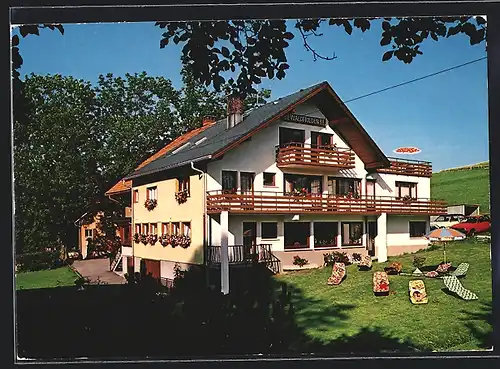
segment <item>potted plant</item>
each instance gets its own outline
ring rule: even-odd
[[[186,202],[188,197],[188,194],[187,190],[184,190],[180,191],[175,194],[175,198],[178,203],[181,204]]]
[[[421,270],[419,269],[422,268],[424,265],[424,261],[425,263],[426,258],[421,256],[415,256],[412,263],[415,268],[416,268],[413,273],[414,274],[422,274]]]
[[[141,234],[140,238],[141,244],[142,242],[145,246],[148,243],[148,239],[146,234]]]
[[[407,204],[411,203],[413,199],[410,195],[406,195],[402,197],[403,202]]]
[[[157,205],[157,200],[155,199],[147,199],[144,204],[145,208],[149,211],[153,210]]]
[[[182,247],[185,248],[189,247],[189,246],[191,243],[191,239],[189,236],[185,235],[180,235],[182,236],[178,236],[177,244]]]
[[[171,243],[170,236],[171,235],[163,234],[162,234],[159,240],[160,240],[160,244],[165,247],[169,245]]]
[[[297,254],[294,258],[293,264],[296,265],[297,265],[302,268],[304,265],[308,264],[308,260],[304,258],[302,258],[298,255]]]
[[[135,233],[133,237],[133,239],[135,243],[139,243],[140,241],[140,235],[137,233]]]
[[[158,240],[158,236],[155,234],[150,234],[148,235],[147,236],[147,241],[150,245],[154,245],[157,241]]]

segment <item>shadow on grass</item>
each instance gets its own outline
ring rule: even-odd
[[[409,341],[402,342],[386,335],[379,329],[363,330],[352,336],[342,336],[338,339],[326,343],[312,338],[297,324],[295,310],[306,308],[307,327],[318,330],[326,326],[340,327],[348,323],[348,312],[356,306],[344,304],[317,309],[317,300],[304,297],[301,291],[281,282],[274,280],[265,268],[254,267],[232,272],[231,282],[232,292],[226,296],[219,293],[217,288],[206,288],[204,271],[196,270],[188,272],[178,278],[173,288],[168,291],[151,278],[143,277],[124,285],[101,285],[87,286],[81,291],[77,286],[46,289],[17,291],[17,339],[19,357],[48,359],[83,357],[98,359],[125,357],[130,359],[148,357],[166,358],[179,357],[204,357],[216,355],[265,354],[275,354],[291,356],[306,353],[318,353],[329,355],[350,353],[373,354],[386,351],[393,352],[406,352],[418,350]]]
[[[482,303],[481,307],[479,312],[475,312],[461,311],[468,317],[464,320],[464,324],[467,328],[472,336],[476,338],[480,343],[482,348],[486,349],[490,349],[493,345],[493,330],[492,332],[493,323],[492,302]]]

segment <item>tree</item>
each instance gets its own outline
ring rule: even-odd
[[[285,50],[296,36],[289,30],[286,20],[226,20],[207,22],[156,22],[156,26],[165,30],[160,41],[160,48],[166,47],[169,43],[184,44],[181,60],[185,66],[189,66],[194,79],[205,86],[213,86],[216,91],[222,91],[224,86],[228,85],[232,93],[239,93],[244,97],[258,93],[253,85],[259,85],[264,78],[273,79],[284,79],[289,66]],[[458,17],[409,17],[384,18],[381,24],[381,35],[380,44],[384,49],[382,60],[387,61],[394,57],[407,64],[411,63],[416,56],[423,54],[420,47],[425,41],[431,39],[435,41],[461,34],[468,35],[471,46],[485,41],[487,28],[486,21],[483,17],[462,16]],[[294,28],[299,35],[305,49],[312,54],[314,60],[320,59],[333,60],[336,56],[323,56],[310,46],[308,39],[312,36],[318,37],[323,36],[319,29],[323,26],[338,26],[343,28],[348,35],[352,34],[354,27],[364,32],[370,29],[375,18],[339,18],[319,19],[299,19],[295,21]],[[39,35],[40,28],[58,29],[63,35],[64,29],[61,25],[42,24],[20,26],[20,32],[23,37],[31,34]],[[18,48],[19,39],[16,34],[12,38],[13,52],[13,75],[15,83],[19,81],[17,69],[23,64]],[[223,75],[237,72],[237,76],[226,79]]]
[[[76,240],[74,221],[81,216],[82,212],[97,196],[100,175],[97,161],[94,154],[98,151],[98,143],[93,136],[97,129],[97,122],[94,117],[96,104],[95,94],[89,83],[69,77],[32,75],[24,81],[23,94],[27,108],[23,113],[27,120],[14,122],[14,168],[15,212],[16,229],[15,234],[17,252],[31,252],[38,251],[61,244],[68,246],[74,245]]]
[[[212,92],[196,83],[186,71],[184,78],[184,86],[177,91],[170,81],[162,77],[152,77],[143,72],[116,77],[111,74],[100,75],[96,87],[84,81],[58,75],[38,76],[32,74],[23,81],[23,110],[17,113],[14,125],[14,163],[16,218],[16,248],[18,252],[36,251],[59,244],[69,247],[76,245],[76,229],[73,222],[87,211],[89,220],[102,212],[98,225],[102,235],[95,243],[102,250],[113,251],[116,247],[116,228],[113,221],[122,215],[122,207],[109,199],[104,194],[114,183],[134,170],[138,164],[186,131],[200,126],[202,115],[214,115],[218,118],[225,116],[226,102],[224,94]],[[247,99],[248,108],[254,106],[255,100]],[[269,96],[269,90],[264,95]]]
[[[95,138],[99,142],[97,155],[102,171],[103,180],[100,192],[103,193],[118,180],[132,171],[137,165],[169,142],[177,137],[177,132],[172,128],[176,126],[178,118],[175,110],[179,100],[179,93],[172,85],[171,81],[161,77],[149,77],[146,72],[132,74],[125,74],[125,78],[115,77],[110,72],[106,76],[100,75],[95,89],[97,105],[96,116],[98,123],[98,133]]]
[[[285,20],[230,20],[232,21],[192,22],[157,22],[156,25],[165,30],[160,41],[160,48],[165,48],[169,43],[183,44],[181,59],[184,65],[189,65],[195,79],[206,86],[212,85],[216,91],[221,91],[227,82],[231,90],[244,96],[251,95],[257,92],[254,86],[260,84],[264,78],[283,80],[289,67],[285,50],[295,37]],[[459,17],[385,18],[381,23],[381,39],[380,44],[385,50],[381,60],[387,61],[394,57],[405,63],[411,63],[417,55],[423,55],[420,47],[426,40],[431,39],[435,41],[462,33],[468,36],[471,45],[483,42],[486,38],[486,22],[483,17]],[[370,29],[375,18],[332,19],[300,19],[295,21],[294,28],[299,35],[305,49],[312,54],[314,60],[320,59],[333,60],[335,56],[322,56],[310,45],[308,40],[310,36],[321,37],[320,29],[324,26],[341,26],[348,34],[352,34],[354,27],[364,32]]]

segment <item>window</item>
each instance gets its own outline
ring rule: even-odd
[[[425,235],[426,231],[426,222],[424,221],[410,221],[409,224],[409,229],[410,237],[422,237]]]
[[[125,240],[129,240],[130,238],[130,234],[131,228],[130,228],[131,226],[130,225],[126,225],[124,228],[124,238]]]
[[[253,183],[255,174],[251,173],[241,172],[240,175],[240,185],[242,194],[251,194],[253,191]]]
[[[142,233],[145,234],[149,234],[149,231],[148,233],[149,229],[148,224],[142,224]]]
[[[350,193],[354,195],[361,195],[361,180],[357,179],[349,178],[334,178],[328,177],[328,193],[332,195],[346,196]]]
[[[416,183],[404,182],[396,182],[396,193],[398,198],[402,198],[406,196],[410,196],[412,198],[417,198],[417,185]]]
[[[275,173],[263,173],[263,186],[275,186]]]
[[[153,223],[151,223],[150,226],[150,234],[156,235],[157,233],[157,224]]]
[[[206,138],[208,137],[204,137],[199,140],[195,142],[195,145],[198,145],[208,139]]]
[[[85,229],[85,238],[93,238],[93,230],[91,229]]]
[[[309,246],[310,226],[310,222],[284,222],[284,243],[285,249],[291,249],[306,248]]]
[[[180,235],[180,226],[179,222],[174,222],[172,223],[171,224],[171,234],[174,235]]]
[[[147,200],[157,200],[157,187],[155,186],[153,187],[151,187],[147,188]]]
[[[261,238],[266,239],[275,239],[278,237],[277,232],[277,222],[262,222],[261,225]]]
[[[190,222],[182,222],[182,235],[190,237],[191,235],[191,231]]]
[[[224,193],[236,193],[237,187],[238,187],[237,182],[237,172],[235,171],[222,171],[222,189]]]
[[[314,194],[322,194],[322,177],[318,176],[306,176],[286,174],[285,177],[285,192],[291,192],[295,190],[299,190],[306,189],[307,193]]]
[[[134,190],[133,193],[133,201],[134,203],[138,203],[139,201],[139,192],[138,190]]]
[[[190,177],[182,177],[177,179],[177,192],[179,192],[186,191],[189,197],[190,193]]]
[[[342,244],[346,246],[353,246],[362,244],[363,224],[362,222],[342,222]]]
[[[169,223],[162,223],[162,234],[167,235],[171,234],[170,233],[170,230]]]
[[[182,150],[190,145],[190,142],[188,142],[182,145],[182,146],[178,148],[173,151],[172,150],[172,154],[176,154],[178,152]]]
[[[141,232],[141,225],[139,224],[135,224],[135,233],[140,234]]]
[[[338,226],[338,222],[314,222],[314,239],[315,237],[314,246],[315,248],[330,247],[335,247],[337,244]]]

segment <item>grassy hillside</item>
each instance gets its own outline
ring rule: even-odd
[[[466,203],[473,204],[480,204],[480,213],[489,213],[490,209],[489,167],[487,162],[465,167],[449,169],[434,173],[431,179],[431,194],[433,198],[446,200],[450,205]]]

